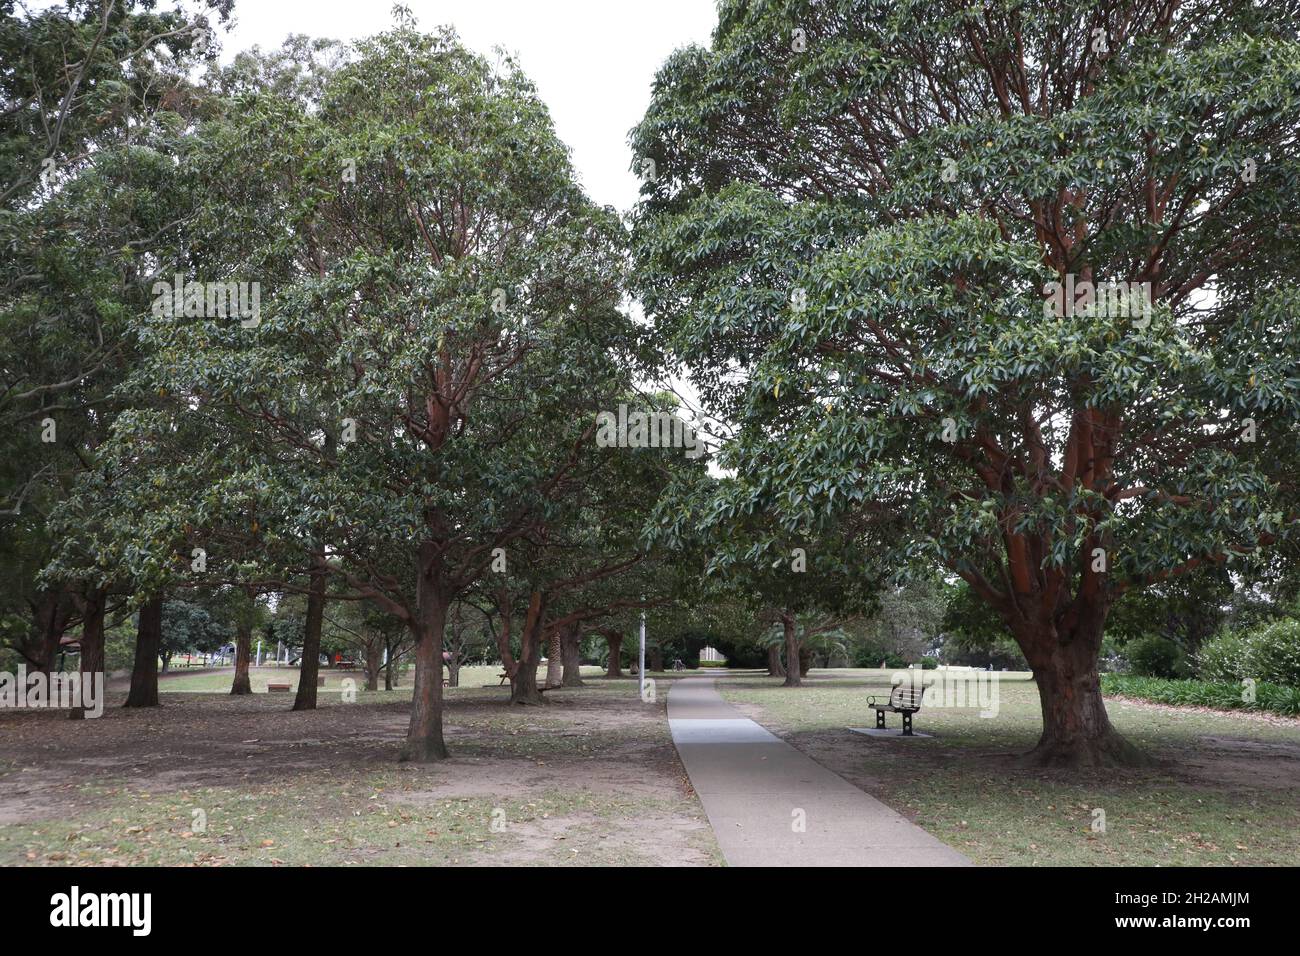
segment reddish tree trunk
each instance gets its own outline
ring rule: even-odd
[[[771,644],[768,649],[768,671],[770,676],[785,676],[785,669],[781,661],[781,648],[775,644]]]
[[[1013,632],[1033,670],[1039,693],[1043,720],[1042,734],[1036,747],[1021,759],[1026,766],[1057,767],[1144,766],[1150,763],[1149,758],[1120,735],[1109,722],[1100,688],[1098,661],[1105,618],[1105,609],[1091,609],[1091,613],[1069,631],[1058,625],[1054,632],[1049,628],[1032,629],[1021,627]]]
[[[442,650],[448,603],[444,589],[441,560],[434,542],[425,541],[421,547],[415,625],[413,629],[415,638],[413,703],[408,733],[400,758],[404,761],[425,762],[444,759],[449,755],[443,739],[442,714]]]
[[[36,669],[50,675],[56,666],[62,639],[74,614],[74,605],[65,589],[42,591],[39,600],[32,604],[33,617],[39,634],[38,644],[31,655],[24,646],[24,654]]]
[[[784,687],[796,687],[801,686],[800,645],[794,619],[788,615],[781,615],[785,646],[785,675]]]
[[[519,659],[515,663],[514,671],[511,675],[511,703],[525,705],[537,705],[545,702],[537,683],[537,669],[539,660],[540,640],[545,608],[545,597],[539,592],[534,592],[521,634],[521,647]]]
[[[580,670],[581,664],[581,645],[580,632],[577,626],[573,625],[564,629],[560,636],[563,671],[562,685],[566,687],[583,687]]]
[[[617,633],[606,633],[609,656],[607,666],[606,677],[613,678],[622,678],[621,663],[621,647],[624,635]]]
[[[297,711],[316,709],[318,697],[318,678],[320,647],[327,580],[327,569],[322,555],[313,555],[305,619],[304,641],[300,663],[299,683],[292,710]]]
[[[138,614],[137,638],[130,690],[125,707],[159,707],[158,684],[158,660],[162,636],[162,597],[155,596],[142,606]]]
[[[83,623],[79,669],[82,688],[92,686],[97,674],[104,687],[104,624],[107,596],[103,590],[94,589],[84,598],[82,610]],[[76,720],[85,719],[85,707],[75,706],[70,710],[70,718]]]
[[[364,645],[363,650],[365,662],[366,682],[366,690],[371,691],[378,691],[380,673],[383,668],[383,661],[384,643],[378,639],[373,639]]]
[[[662,648],[658,646],[647,647],[647,653],[648,657],[647,666],[648,671],[661,672],[664,670]]]
[[[230,695],[247,695],[252,693],[249,669],[250,661],[252,636],[250,627],[244,623],[240,623],[237,628],[235,647],[235,670]]]

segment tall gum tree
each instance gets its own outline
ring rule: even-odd
[[[618,355],[633,328],[617,307],[624,237],[617,216],[586,199],[535,89],[509,59],[497,66],[463,48],[449,31],[426,35],[406,23],[342,52],[314,84],[250,83],[201,133],[191,161],[204,206],[188,255],[204,279],[262,283],[258,320],[189,315],[146,318],[143,329],[154,383],[224,417],[248,463],[245,477],[232,468],[217,487],[254,496],[260,532],[282,541],[316,543],[329,558],[321,570],[348,588],[330,599],[365,598],[403,622],[414,638],[414,697],[403,759],[442,759],[442,640],[449,606],[487,573],[495,551],[535,531],[556,508],[600,411],[625,378]],[[277,569],[250,570],[260,581]]]
[[[710,403],[739,427],[720,459],[750,478],[749,492],[727,503],[735,513],[770,506],[793,529],[815,516],[861,517],[863,541],[887,565],[938,564],[960,575],[996,613],[1034,669],[1041,700],[1043,735],[1026,762],[1041,765],[1126,765],[1147,759],[1112,729],[1100,693],[1097,659],[1108,614],[1126,593],[1204,565],[1246,563],[1293,529],[1300,378],[1296,377],[1300,199],[1300,48],[1296,5],[1221,1],[1053,4],[782,0],[722,3],[711,47],[678,50],[660,70],[650,108],[632,138],[645,183],[634,236],[636,285],[647,309]],[[1129,283],[1139,302],[1108,294],[1089,304],[1084,283]]]

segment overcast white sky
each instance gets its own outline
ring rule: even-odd
[[[696,41],[706,45],[717,17],[713,0],[405,0],[423,29],[451,23],[468,46],[485,54],[498,45],[515,54],[550,108],[559,136],[569,146],[584,186],[595,201],[626,211],[637,199],[638,180],[630,170],[632,159],[626,136],[648,106],[652,79],[660,64],[676,48]],[[223,59],[255,45],[273,49],[292,33],[350,41],[382,30],[392,25],[391,0],[236,0],[233,30],[222,35]]]

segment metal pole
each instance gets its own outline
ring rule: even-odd
[[[645,659],[646,637],[646,618],[644,608],[641,613],[640,630],[639,657],[638,673],[639,677],[639,691],[641,700],[645,701]]]

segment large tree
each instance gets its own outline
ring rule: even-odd
[[[861,519],[864,544],[893,567],[941,565],[962,577],[997,614],[1035,671],[1044,725],[1032,764],[1140,763],[1146,758],[1112,729],[1101,697],[1096,663],[1108,614],[1126,593],[1208,563],[1243,562],[1292,529],[1300,381],[1295,375],[1300,257],[1300,50],[1296,4],[1213,0],[1055,4],[782,0],[724,3],[711,47],[682,49],[664,65],[634,144],[646,181],[636,236],[637,284],[646,306],[711,405],[739,427],[719,458],[749,478],[743,508],[774,510],[791,528],[827,514]]]
[[[625,377],[617,355],[632,326],[617,309],[622,233],[617,217],[586,199],[535,89],[512,62],[495,66],[464,48],[449,31],[426,36],[407,24],[359,44],[323,71],[321,83],[255,83],[201,131],[191,162],[204,207],[186,255],[200,279],[262,283],[257,321],[163,314],[143,323],[149,357],[142,375],[197,414],[213,414],[231,451],[212,493],[250,509],[247,526],[270,546],[242,567],[247,580],[282,585],[305,566],[287,561],[284,548],[318,556],[313,569],[346,587],[330,597],[369,600],[407,625],[415,643],[414,701],[404,756],[415,761],[442,758],[442,634],[450,605],[487,573],[496,551],[537,530],[572,483],[571,473],[594,431],[595,418]]]
[[[33,626],[14,641],[31,665],[49,671],[65,630],[82,620],[83,661],[96,661],[108,582],[95,575],[72,578],[36,577],[61,542],[48,518],[81,474],[96,467],[98,451],[124,401],[115,392],[134,359],[129,318],[146,300],[149,259],[165,253],[167,225],[175,218],[171,154],[191,103],[187,72],[211,51],[206,9],[228,17],[231,1],[165,4],[128,0],[73,0],[34,11],[0,3],[0,261],[0,571],[6,580],[0,599],[7,613],[26,605]]]

